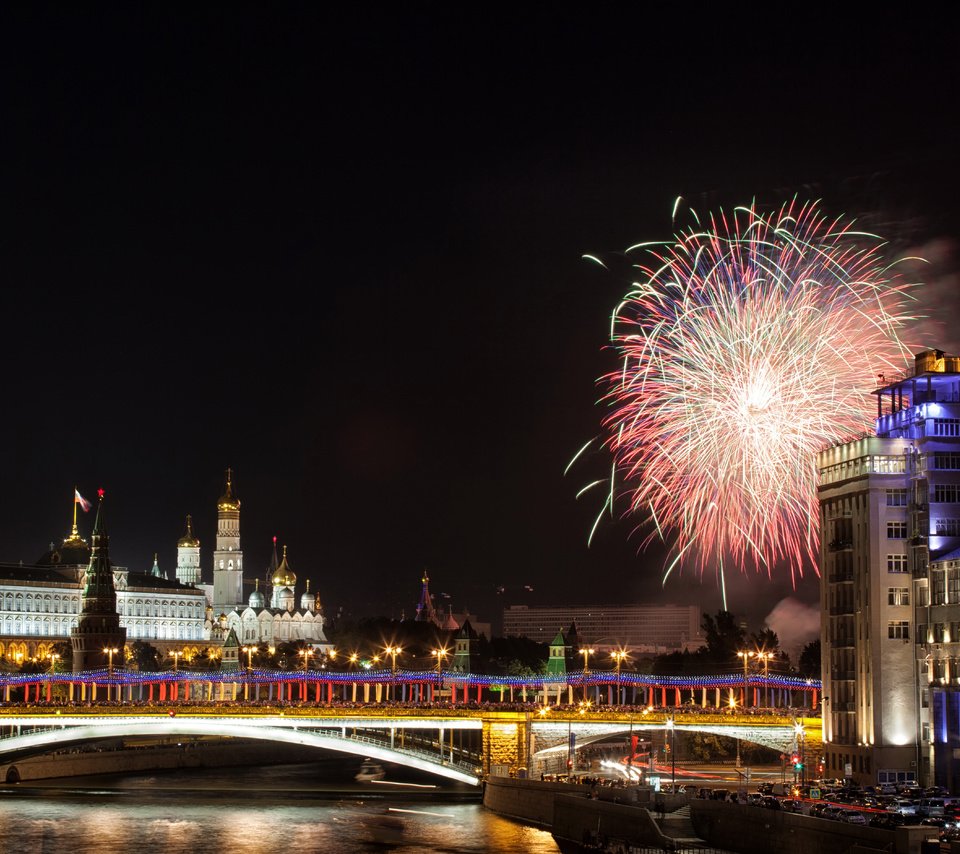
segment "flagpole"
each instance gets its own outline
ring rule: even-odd
[[[78,491],[75,486],[75,494],[73,504],[73,532],[75,536],[77,532],[77,516],[76,509],[78,501],[77,502],[77,495]]]

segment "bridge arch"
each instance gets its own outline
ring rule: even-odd
[[[171,716],[162,717],[134,718],[93,723],[84,721],[60,723],[56,725],[33,727],[32,731],[0,739],[0,757],[74,743],[80,743],[105,739],[144,736],[222,736],[273,741],[351,754],[405,766],[459,782],[475,785],[480,783],[476,772],[453,760],[442,761],[425,753],[388,747],[375,742],[313,731],[302,725],[277,726],[255,721],[242,722]]]

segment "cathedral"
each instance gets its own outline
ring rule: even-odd
[[[87,511],[91,505],[75,490],[72,531],[59,546],[54,544],[33,564],[0,564],[0,665],[18,666],[26,661],[51,662],[57,643],[71,643],[75,658],[85,667],[101,666],[105,632],[111,636],[109,646],[145,641],[167,655],[178,650],[187,662],[194,656],[215,655],[231,640],[270,647],[287,642],[306,643],[320,655],[333,648],[325,638],[319,594],[310,591],[310,581],[297,602],[297,578],[290,567],[285,546],[279,563],[274,538],[273,557],[266,574],[269,604],[257,585],[246,600],[243,595],[243,557],[240,545],[240,500],[234,495],[233,472],[227,469],[225,489],[217,503],[218,517],[211,584],[201,582],[201,545],[193,530],[192,517],[186,516],[186,531],[177,543],[177,563],[174,580],[161,571],[155,554],[150,569],[139,571],[113,565],[109,557],[101,491],[91,545],[80,534],[77,523],[77,506]]]

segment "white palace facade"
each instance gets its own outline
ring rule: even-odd
[[[185,535],[178,541],[176,579],[169,579],[158,567],[156,554],[150,571],[138,571],[112,566],[120,626],[126,629],[127,646],[137,641],[149,642],[163,653],[178,649],[200,654],[205,650],[219,650],[232,628],[240,642],[271,646],[286,642],[303,642],[323,652],[330,647],[324,634],[319,596],[309,591],[310,582],[296,603],[296,580],[285,555],[278,564],[274,540],[273,559],[266,576],[272,599],[267,603],[257,584],[247,601],[243,601],[242,553],[239,547],[239,500],[233,496],[231,474],[228,470],[226,490],[218,502],[218,538],[213,567],[213,584],[200,583],[200,541],[193,535],[192,520],[188,515]],[[90,561],[91,548],[78,532],[75,500],[72,533],[57,547],[54,543],[34,564],[0,563],[0,661],[15,666],[29,659],[47,660],[57,644],[70,642],[71,630],[78,625],[84,574]]]

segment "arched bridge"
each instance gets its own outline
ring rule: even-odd
[[[460,782],[475,784],[495,766],[535,768],[541,757],[561,744],[569,744],[572,733],[580,746],[620,735],[665,730],[705,732],[733,736],[785,752],[795,747],[799,736],[811,751],[820,750],[820,719],[766,714],[711,714],[693,710],[628,712],[609,710],[524,708],[427,708],[372,706],[349,709],[339,707],[169,704],[163,706],[122,704],[101,706],[27,707],[8,706],[0,709],[0,764],[67,745],[119,738],[182,736],[211,736],[266,740],[365,756],[410,767]]]

